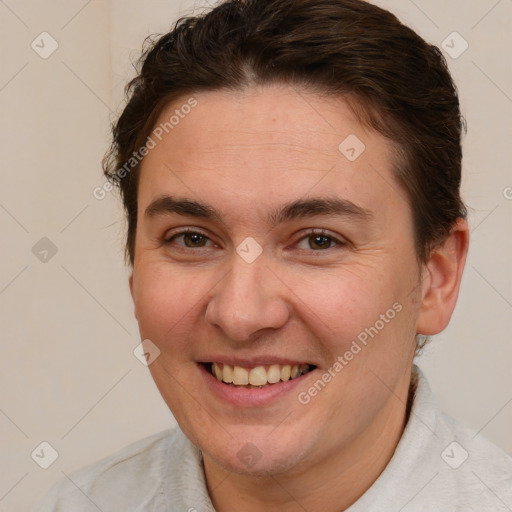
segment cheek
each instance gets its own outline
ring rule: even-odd
[[[375,277],[375,272],[367,269],[358,272],[353,269],[337,269],[335,273],[318,273],[305,278],[303,273],[294,277],[293,291],[298,299],[297,306],[302,311],[301,315],[308,317],[315,323],[320,330],[324,331],[327,338],[335,337],[340,343],[349,341],[368,325],[373,323],[378,319],[380,314],[385,312],[391,307],[397,296],[396,283],[392,287],[383,276]]]
[[[410,352],[409,345],[414,336],[414,325],[413,318],[416,313],[411,304],[410,290],[412,286],[406,272],[394,271],[392,266],[386,265],[386,272],[380,272],[381,266],[338,269],[328,275],[321,273],[304,278],[304,274],[295,276],[293,290],[298,299],[295,306],[299,314],[328,354],[331,361],[336,361],[341,355],[343,366],[348,365],[342,372],[355,376],[361,369],[369,366],[378,369],[393,368],[403,363],[403,359],[409,357]],[[338,379],[340,385],[344,379]]]
[[[183,338],[180,333],[189,329],[201,297],[205,293],[200,280],[195,281],[187,272],[171,272],[169,268],[154,265],[134,273],[134,300],[140,332],[143,338],[149,338],[163,349],[167,339],[179,340]]]

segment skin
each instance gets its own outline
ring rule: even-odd
[[[360,124],[343,98],[327,98],[283,85],[234,92],[217,91],[194,94],[199,105],[153,148],[142,163],[138,197],[139,208],[133,272],[130,287],[142,339],[150,339],[162,353],[150,366],[153,378],[184,433],[203,451],[205,472],[211,499],[217,511],[289,510],[338,511],[347,508],[369,488],[389,462],[403,430],[417,332],[431,336],[446,328],[455,305],[468,244],[467,224],[460,219],[445,242],[434,250],[426,265],[418,265],[413,239],[412,213],[405,193],[392,176],[393,148],[386,138]],[[256,407],[235,407],[214,395],[202,376],[197,363],[217,355],[250,358],[273,356],[308,362],[318,367],[274,403]],[[303,198],[343,198],[368,211],[367,218],[330,214],[292,218],[272,226],[269,215],[287,203]],[[397,303],[402,308],[307,405],[299,402],[297,393],[308,390],[350,347],[353,340]],[[146,216],[146,207],[163,194],[208,204],[219,213],[219,220],[169,212]],[[337,148],[349,134],[355,134],[367,147],[352,163]],[[264,250],[256,260],[248,264],[235,250],[246,237],[253,237]],[[256,463],[248,465],[236,455],[249,442],[260,454]],[[156,125],[167,119],[188,97],[167,106]],[[207,238],[177,234],[185,226]],[[326,238],[315,239],[309,229],[324,230]]]

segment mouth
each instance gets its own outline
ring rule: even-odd
[[[249,368],[221,363],[215,362],[209,363],[202,363],[206,370],[220,382],[228,386],[237,388],[254,389],[261,389],[271,387],[277,384],[293,380],[314,370],[316,366],[309,364],[282,364],[260,365]]]

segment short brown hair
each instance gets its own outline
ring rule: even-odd
[[[140,72],[126,87],[127,104],[113,128],[113,143],[103,162],[104,173],[120,190],[128,220],[126,255],[130,265],[134,264],[139,164],[121,179],[115,174],[144,143],[164,107],[175,99],[201,91],[240,89],[250,86],[280,83],[304,87],[313,92],[346,98],[361,121],[393,141],[395,150],[394,175],[408,194],[414,222],[416,252],[420,262],[425,262],[431,250],[445,238],[457,219],[467,215],[460,194],[461,170],[461,133],[465,126],[459,107],[458,95],[443,56],[437,47],[429,44],[389,12],[362,0],[227,0],[205,14],[180,18],[171,31],[149,44],[139,60]]]

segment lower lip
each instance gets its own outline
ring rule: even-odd
[[[299,385],[303,384],[306,379],[317,370],[316,369],[309,372],[294,379],[273,384],[263,388],[247,388],[239,386],[228,385],[220,381],[209,372],[204,364],[198,364],[199,369],[208,387],[214,395],[222,400],[238,407],[252,407],[265,406],[276,402],[294,390]]]

